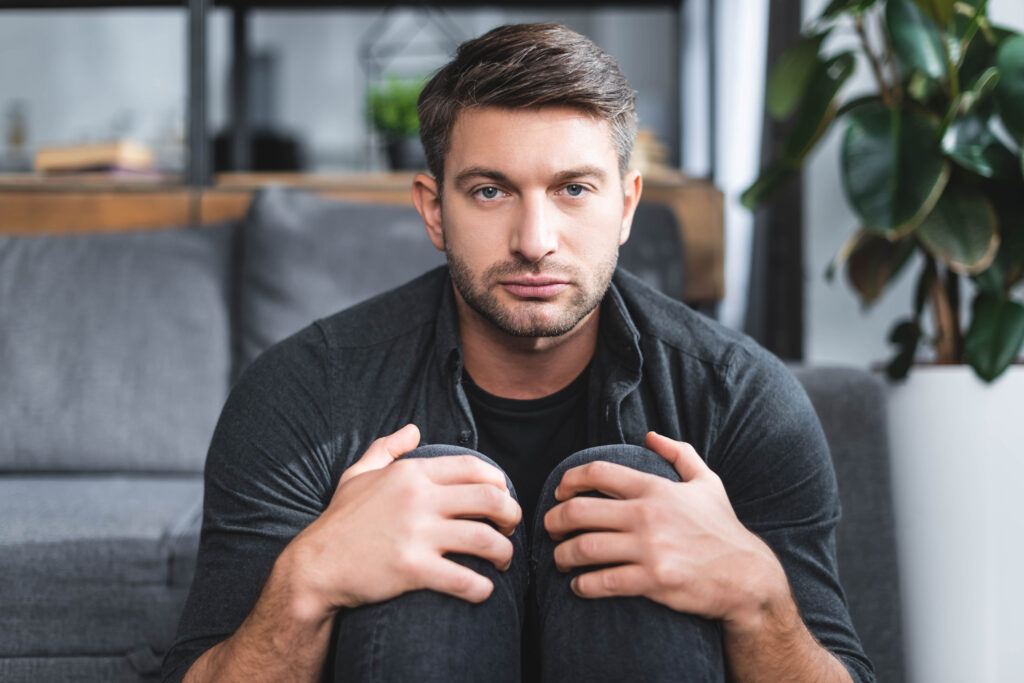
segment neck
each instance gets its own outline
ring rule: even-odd
[[[591,312],[569,332],[558,337],[522,338],[506,334],[469,307],[456,290],[455,294],[459,323],[459,332],[465,367],[475,383],[485,391],[496,396],[523,400],[539,398],[550,395],[566,387],[581,374],[591,360],[596,348],[600,306]]]

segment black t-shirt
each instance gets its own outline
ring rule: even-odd
[[[507,473],[515,488],[523,513],[523,522],[527,531],[532,530],[534,514],[542,487],[548,475],[560,462],[573,453],[586,448],[587,430],[586,403],[589,365],[574,381],[558,392],[538,399],[522,400],[499,397],[486,392],[474,383],[467,373],[464,377],[464,386],[478,431],[477,450],[491,458]]]
[[[538,399],[526,400],[509,399],[489,394],[474,383],[467,373],[464,377],[464,386],[478,431],[478,451],[490,457],[507,473],[515,488],[523,513],[528,548],[538,500],[544,483],[551,471],[565,458],[587,446],[587,420],[586,405],[589,366],[573,382],[558,392]],[[527,593],[521,645],[522,680],[539,680],[540,673],[538,616],[535,607],[535,580],[531,575]]]

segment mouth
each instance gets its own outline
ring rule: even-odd
[[[509,293],[517,297],[527,299],[548,299],[556,296],[568,288],[571,284],[566,280],[557,277],[523,275],[504,280],[498,284]]]

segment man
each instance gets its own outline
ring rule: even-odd
[[[421,133],[432,175],[417,175],[412,195],[434,245],[447,253],[448,266],[310,327],[268,351],[245,373],[226,404],[208,455],[203,529],[197,571],[176,644],[164,662],[167,680],[615,680],[867,681],[874,678],[851,625],[836,575],[832,534],[839,514],[836,487],[825,440],[806,396],[780,363],[748,339],[708,321],[615,268],[618,247],[627,240],[642,183],[628,164],[635,128],[634,94],[612,60],[586,39],[558,25],[504,26],[465,44],[428,85],[420,98]]]

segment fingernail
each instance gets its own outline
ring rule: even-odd
[[[574,593],[578,593],[578,577],[574,577],[570,582],[571,588]]]

